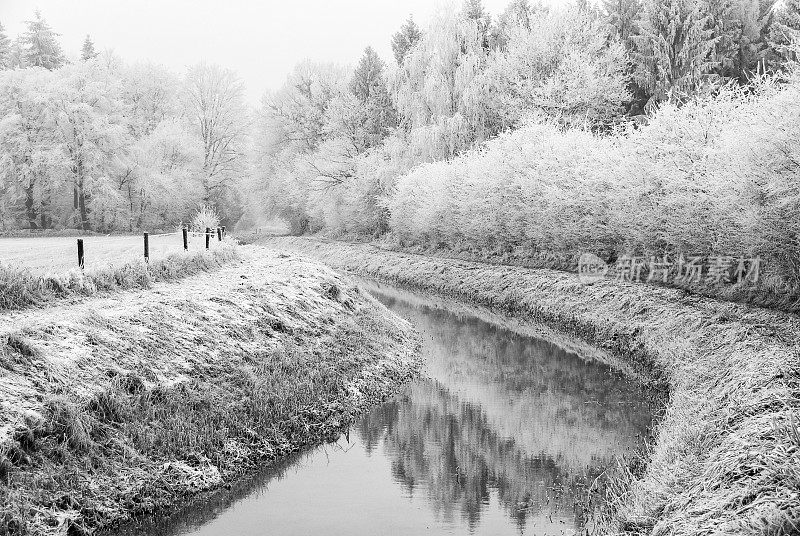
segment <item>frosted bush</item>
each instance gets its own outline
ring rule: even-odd
[[[800,119],[800,82],[796,79],[780,89],[765,81],[751,95],[729,88],[678,108],[667,105],[641,129],[624,128],[610,137],[578,129],[565,130],[552,123],[534,121],[453,160],[421,165],[399,178],[395,190],[384,202],[390,213],[390,226],[402,241],[438,246],[468,247],[491,251],[507,251],[520,248],[570,257],[589,250],[610,256],[626,253],[653,255],[685,253],[761,256],[780,281],[795,284],[800,280],[800,219]]]
[[[201,205],[197,210],[193,218],[191,228],[196,232],[205,232],[206,229],[214,229],[220,226],[220,218],[215,208],[209,205]]]

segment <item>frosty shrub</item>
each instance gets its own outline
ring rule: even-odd
[[[800,222],[796,217],[800,209],[800,82],[797,77],[782,87],[764,79],[750,92],[728,88],[679,107],[666,105],[642,128],[623,127],[612,135],[602,135],[579,129],[566,129],[552,121],[533,121],[451,161],[424,164],[403,175],[384,204],[390,212],[390,227],[403,243],[471,251],[482,256],[503,255],[520,250],[528,258],[555,259],[552,267],[563,267],[584,251],[595,252],[610,261],[622,254],[651,255],[676,254],[761,256],[767,269],[766,282],[775,288],[797,287],[800,282]]]
[[[211,205],[201,205],[198,209],[193,218],[191,226],[193,231],[198,232],[205,232],[206,228],[214,229],[220,226],[220,219],[216,210]]]

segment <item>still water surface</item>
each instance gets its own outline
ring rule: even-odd
[[[594,499],[587,505],[585,497],[596,477],[617,458],[639,445],[652,420],[649,398],[642,388],[599,362],[586,360],[551,343],[523,335],[463,312],[455,313],[415,295],[383,286],[369,285],[370,292],[396,313],[410,320],[423,335],[427,377],[412,384],[399,395],[370,412],[341,440],[296,456],[238,486],[233,491],[193,505],[167,519],[149,519],[124,532],[131,535],[253,536],[322,535],[372,536],[377,535],[532,535],[592,533],[592,511],[599,505]]]

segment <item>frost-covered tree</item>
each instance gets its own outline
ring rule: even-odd
[[[396,230],[409,230],[414,239],[443,238],[457,242],[467,234],[488,248],[512,228],[518,233],[504,243],[511,248],[537,239],[561,251],[576,245],[593,246],[595,228],[613,237],[605,248],[631,234],[631,243],[659,248],[657,223],[669,215],[706,217],[681,206],[681,197],[697,178],[688,172],[702,151],[704,123],[692,118],[703,107],[693,101],[729,91],[720,84],[730,78],[757,85],[752,76],[768,51],[763,37],[769,30],[771,0],[625,0],[605,2],[606,17],[586,1],[568,8],[533,6],[526,0],[514,0],[492,26],[480,1],[459,2],[457,7],[439,12],[423,33],[410,21],[391,39],[396,62],[386,69],[373,50],[366,50],[352,71],[307,63],[297,67],[280,90],[266,97],[260,115],[251,204],[287,219],[296,233],[324,228],[332,232],[374,234],[388,229],[388,206]],[[625,110],[644,104],[651,96],[653,105],[671,99],[658,113],[660,129],[649,129],[650,137],[637,134],[633,145],[614,132],[626,129]],[[659,214],[641,228],[618,221],[616,209],[633,189],[644,208],[629,208],[644,219],[646,210]],[[659,186],[677,164],[683,170],[673,184],[682,194],[660,192]],[[684,244],[702,244],[685,227],[674,234]],[[717,182],[704,181],[706,191],[726,196],[716,173]],[[677,158],[664,160],[653,147],[669,146]],[[628,173],[627,185],[613,190],[617,174]],[[683,122],[691,123],[691,136],[680,142]],[[642,161],[658,161],[641,176]],[[478,156],[502,146],[489,160]],[[512,153],[522,166],[503,160]],[[540,221],[537,213],[547,215],[553,225]],[[624,155],[606,158],[625,145]],[[517,199],[516,187],[529,192]],[[392,202],[399,190],[403,203]],[[704,120],[712,121],[713,113],[703,113]],[[714,163],[731,171],[722,159]]]
[[[531,19],[536,11],[542,7],[533,8],[530,4],[528,0],[513,0],[500,15],[491,30],[490,43],[492,48],[499,49],[505,48],[509,35],[513,28],[522,27],[526,29],[530,28]]]
[[[21,42],[24,50],[25,63],[27,66],[42,67],[49,70],[57,69],[66,63],[62,49],[57,39],[58,34],[54,32],[37,9],[34,20],[26,21],[26,30],[22,36]]]
[[[706,20],[706,27],[711,31],[710,35],[714,40],[709,56],[712,62],[716,63],[719,68],[723,68],[733,55],[733,51],[740,26],[735,13],[736,7],[736,0],[702,0],[702,15]]]
[[[391,44],[394,56],[398,64],[402,64],[407,53],[416,43],[421,38],[421,33],[412,17],[409,17],[398,32],[392,36]]]
[[[654,104],[670,99],[681,99],[694,93],[704,82],[714,66],[710,53],[715,43],[711,30],[706,27],[708,23],[699,3],[692,0],[648,0],[644,3],[639,24],[639,33],[632,37],[634,46],[633,57],[636,63],[635,80],[651,96],[650,103]]]
[[[637,22],[642,6],[640,0],[603,0],[603,6],[608,23],[614,28],[614,33],[618,40],[627,47],[630,47],[630,36],[636,32],[637,28]]]
[[[349,87],[350,91],[357,99],[355,111],[359,117],[360,128],[363,138],[363,148],[365,149],[376,145],[389,134],[390,129],[396,125],[396,114],[387,87],[384,72],[384,64],[377,54],[371,47],[367,47],[352,76]]]
[[[190,69],[186,79],[186,111],[202,144],[203,158],[201,182],[203,194],[203,203],[214,203],[222,214],[223,220],[230,221],[231,214],[224,212],[225,202],[246,170],[246,156],[245,152],[249,126],[248,112],[244,100],[244,85],[234,72],[215,65],[202,63]]]
[[[263,204],[273,213],[285,218],[298,233],[323,223],[342,222],[342,212],[361,195],[356,185],[361,184],[357,172],[362,155],[379,145],[395,125],[394,112],[384,77],[384,64],[373,50],[368,47],[354,70],[348,73],[337,67],[306,62],[297,66],[280,90],[266,96],[263,103],[258,141],[258,172],[262,179],[254,188],[263,193]]]
[[[0,70],[4,69],[8,69],[10,67],[11,43],[1,23],[0,24]]]
[[[351,92],[361,101],[366,101],[382,79],[384,66],[382,61],[375,51],[371,47],[367,47],[364,52],[351,78],[350,85]]]
[[[180,221],[187,221],[206,193],[203,181],[208,179],[206,153],[199,127],[188,113],[189,86],[165,69],[147,64],[128,65],[108,53],[100,61],[76,63],[51,71],[39,67],[0,71],[0,224],[13,227],[44,228],[77,227],[102,231],[171,228]],[[235,219],[240,211],[237,189],[226,187],[219,201],[229,216]],[[208,112],[206,124],[218,126],[225,113]],[[211,180],[222,180],[215,174]]]
[[[489,36],[491,28],[491,17],[485,9],[481,0],[465,0],[461,11],[466,19],[473,21],[476,25],[481,37],[481,43],[484,48],[489,48]]]
[[[489,134],[482,95],[472,89],[471,84],[485,67],[488,56],[481,22],[467,17],[463,12],[441,11],[414,47],[407,55],[401,67],[393,76],[391,86],[401,124],[408,133],[411,151],[422,161],[450,158],[487,138]]]
[[[41,70],[8,71],[0,75],[0,181],[3,185],[4,194],[1,201],[6,205],[4,212],[23,222],[26,227],[34,229],[47,226],[49,216],[46,212],[46,208],[51,175],[48,171],[53,151],[54,117],[51,102],[52,74]]]
[[[181,117],[183,113],[180,100],[181,94],[181,81],[177,75],[163,67],[152,63],[137,63],[125,67],[121,71],[123,99],[126,105],[127,126],[132,137],[141,138],[150,134],[160,123],[173,117]]]
[[[528,28],[517,26],[509,34],[505,49],[494,52],[478,86],[483,92],[482,101],[486,104],[489,121],[494,133],[519,126],[524,119],[534,113],[567,125],[595,128],[611,125],[621,114],[623,105],[630,97],[627,90],[626,55],[621,43],[609,39],[603,22],[585,10],[573,8],[568,10],[538,13],[532,16]]]
[[[54,85],[53,105],[57,130],[56,146],[63,155],[65,182],[71,185],[73,194],[73,206],[75,223],[82,229],[87,230],[93,228],[92,211],[99,206],[97,197],[108,191],[113,168],[118,162],[118,153],[127,144],[124,111],[119,81],[113,73],[98,65],[72,65],[59,74]]]
[[[130,146],[125,164],[125,173],[117,173],[117,191],[122,193],[126,203],[130,206],[128,227],[132,229],[156,226],[158,222],[187,221],[193,210],[202,202],[203,192],[199,178],[202,172],[203,152],[201,143],[192,130],[192,126],[181,117],[168,117],[156,124],[154,128]]]
[[[504,24],[518,26],[529,28],[532,16],[537,12],[542,9],[538,4],[536,8],[531,6],[529,0],[513,0],[506,8],[500,16],[498,20],[498,25]]]
[[[202,158],[200,140],[181,107],[181,81],[178,76],[162,67],[147,62],[121,67],[121,97],[125,107],[126,127],[130,144],[124,154],[119,155],[119,166],[114,176],[114,189],[123,197],[125,208],[118,217],[126,229],[131,230],[158,225],[162,222],[186,221],[193,208],[201,201],[200,183]]]
[[[19,36],[12,41],[11,41],[7,63],[9,69],[22,68],[27,66],[26,62],[24,46],[21,35]]]
[[[89,35],[87,35],[83,43],[81,51],[81,59],[84,61],[88,61],[98,56],[98,54],[95,50],[94,44]]]
[[[324,116],[324,137],[317,149],[304,160],[311,189],[328,191],[332,188],[344,185],[355,177],[358,157],[366,151],[379,145],[396,124],[395,112],[384,79],[384,63],[369,46],[354,71],[346,89],[341,88],[327,106]]]
[[[86,69],[81,66],[70,66],[51,72],[41,69],[27,69],[11,72],[0,78],[0,108],[4,116],[0,133],[0,156],[7,181],[17,186],[12,189],[12,200],[29,228],[48,228],[54,226],[79,227],[85,229],[95,228],[97,223],[93,218],[93,207],[105,201],[102,191],[107,191],[119,157],[125,151],[122,106],[113,74],[98,68]]]
[[[769,55],[768,44],[765,39],[772,19],[771,10],[776,0],[703,0],[703,11],[714,42],[709,57],[714,65],[713,72],[726,79],[734,79],[745,85],[750,81],[762,58]]]
[[[325,127],[327,111],[333,99],[343,91],[348,75],[343,69],[329,64],[316,64],[309,61],[297,64],[280,90],[266,94],[262,102],[262,120],[268,134],[264,139],[268,139],[269,147],[264,149],[269,155],[286,150],[295,153],[312,153],[327,136]]]
[[[800,0],[785,0],[777,11],[769,31],[769,43],[783,61],[790,60],[795,60],[798,58],[797,47],[800,42]]]

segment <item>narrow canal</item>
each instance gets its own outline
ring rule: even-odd
[[[456,313],[415,294],[369,283],[368,290],[394,312],[412,322],[423,335],[427,377],[408,386],[402,393],[370,412],[335,444],[324,445],[296,456],[240,484],[230,492],[194,504],[168,518],[148,519],[124,530],[125,535],[171,536],[406,535],[529,535],[593,533],[594,514],[602,505],[602,493],[590,493],[597,477],[618,458],[639,447],[652,421],[651,399],[642,387],[600,362],[580,357],[544,340],[532,338],[460,310]]]

